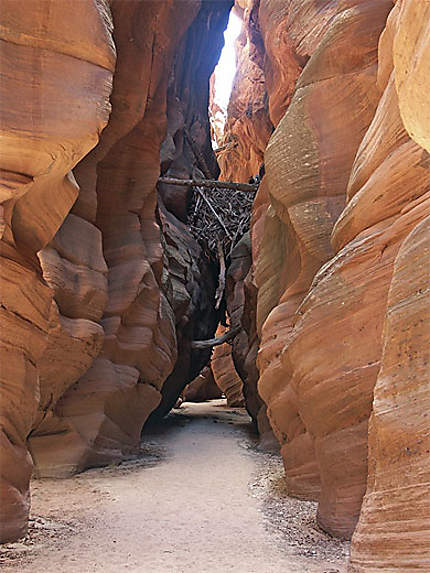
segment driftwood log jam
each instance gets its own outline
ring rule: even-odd
[[[259,184],[239,183],[228,181],[224,181],[205,179],[201,180],[195,179],[181,179],[166,177],[160,177],[157,182],[173,185],[199,187],[210,189],[227,189],[235,191],[250,192],[257,192]]]
[[[237,327],[232,328],[220,337],[215,338],[206,340],[198,340],[192,341],[191,346],[194,350],[195,349],[201,350],[210,348],[216,346],[218,346],[230,340],[236,336],[242,328],[239,326],[235,326]]]
[[[230,240],[232,239],[232,235],[230,233],[225,224],[214,208],[211,203],[205,196],[201,189],[197,188],[197,191],[201,196],[204,201],[207,205],[214,216],[220,224],[227,236]]]

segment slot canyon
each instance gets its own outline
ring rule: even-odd
[[[0,0],[0,570],[13,572],[264,573],[430,573],[430,94],[430,0]],[[239,28],[234,44],[236,68],[231,93],[218,63],[232,19]],[[219,85],[228,101],[220,104]]]

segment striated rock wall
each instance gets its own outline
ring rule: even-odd
[[[427,416],[430,399],[430,367],[429,344],[430,322],[429,271],[430,241],[430,201],[429,164],[430,138],[429,103],[423,89],[427,82],[430,51],[429,37],[430,19],[430,5],[403,0],[392,12],[380,43],[380,82],[387,82],[385,95],[394,94],[396,119],[401,126],[402,141],[371,176],[375,177],[383,168],[390,173],[391,185],[387,189],[383,187],[386,213],[394,216],[386,221],[387,248],[394,247],[395,251],[391,264],[392,270],[383,321],[380,366],[375,386],[372,413],[369,426],[369,476],[360,519],[352,541],[350,570],[355,572],[398,571],[427,571],[430,566],[430,493],[428,487],[430,472],[430,424]],[[381,113],[389,100],[381,98]],[[406,137],[403,125],[413,141]]]
[[[197,152],[186,164],[191,171],[203,162],[216,176],[216,164],[211,150],[207,115],[208,79],[217,58],[231,2],[111,0],[85,1],[72,5],[62,0],[49,3],[1,0],[2,81],[0,86],[2,151],[1,240],[1,392],[0,541],[13,539],[25,532],[29,503],[28,485],[34,459],[37,475],[61,476],[125,456],[137,447],[144,422],[161,401],[166,411],[208,358],[207,353],[191,356],[190,339],[212,337],[218,319],[213,308],[214,282],[211,269],[180,219],[187,206],[187,196],[171,201],[155,185],[161,169],[165,170],[166,129],[176,133],[170,120],[176,114],[175,99],[168,95],[169,82],[182,90],[182,110],[188,134],[174,137],[179,164],[186,144]],[[195,47],[207,42],[204,54]],[[165,379],[169,379],[168,390],[162,395]]]
[[[243,20],[242,30],[236,42],[236,73],[227,112],[227,119],[222,137],[217,139],[217,143],[220,150],[217,154],[217,158],[220,168],[220,179],[247,182],[249,178],[256,175],[263,160],[264,151],[273,128],[268,115],[268,100],[263,71],[263,58],[264,52],[260,33],[255,26],[257,15],[257,4],[252,2],[245,3],[243,8],[236,2],[235,9]]]
[[[1,381],[0,410],[1,423],[0,450],[0,541],[13,539],[25,533],[29,504],[29,480],[32,469],[32,461],[26,446],[27,436],[51,399],[55,399],[67,385],[71,369],[80,372],[82,364],[72,364],[62,380],[51,389],[43,387],[38,365],[46,349],[49,353],[51,333],[67,345],[79,333],[79,344],[97,347],[100,329],[91,323],[102,300],[95,301],[85,320],[76,320],[73,310],[76,300],[64,301],[62,297],[70,287],[71,276],[76,272],[76,259],[70,262],[60,246],[64,235],[48,255],[54,258],[50,287],[43,279],[37,253],[49,245],[77,197],[79,189],[70,170],[96,145],[110,112],[109,97],[115,63],[115,51],[111,35],[112,23],[106,2],[80,2],[75,6],[62,0],[51,4],[49,13],[45,2],[34,0],[29,11],[27,2],[2,0],[0,6],[2,25],[0,34],[2,77],[0,84],[1,182],[1,204],[3,216],[0,271],[1,275],[0,370]],[[61,309],[69,305],[70,319],[63,322],[53,301],[54,290],[61,291]],[[99,300],[104,298],[105,282],[105,267],[97,269],[92,284],[102,286]],[[98,349],[83,349],[82,363]],[[57,271],[61,265],[64,270],[64,282],[59,285]],[[100,240],[98,235],[93,258],[96,263]],[[49,386],[53,381],[50,372],[46,372]],[[90,273],[90,266],[84,265],[83,273]],[[77,287],[81,297],[87,296]]]
[[[263,43],[262,67],[270,120],[275,128],[264,154],[266,173],[255,201],[251,234],[253,280],[258,290],[255,317],[256,331],[261,340],[257,362],[260,374],[258,389],[267,406],[271,426],[281,445],[289,491],[297,496],[319,500],[318,521],[323,528],[337,536],[350,537],[356,525],[367,483],[367,493],[352,546],[351,572],[428,569],[428,498],[424,484],[428,478],[428,422],[425,411],[429,393],[427,302],[428,244],[427,224],[429,188],[428,135],[430,126],[425,88],[428,74],[429,21],[428,3],[357,0],[338,2],[249,0],[244,9],[254,13],[254,29],[260,32]],[[246,155],[237,158],[227,149],[231,156],[230,174],[241,161],[239,172],[246,172]],[[233,132],[234,121],[226,122]]]
[[[78,215],[70,214],[59,233],[67,233],[71,221],[74,225],[68,233],[70,256],[80,262],[79,254],[90,257],[101,235],[108,282],[107,299],[102,310],[103,346],[97,358],[87,364],[82,376],[52,406],[55,414],[32,433],[30,446],[38,474],[60,476],[122,457],[138,444],[141,430],[146,419],[159,402],[162,384],[174,367],[177,351],[174,313],[162,289],[163,250],[155,213],[157,198],[155,187],[160,167],[159,151],[166,127],[166,103],[168,75],[177,43],[198,11],[199,5],[191,1],[179,7],[173,3],[147,3],[118,1],[111,4],[114,27],[114,37],[118,53],[111,99],[112,113],[99,145],[74,170],[81,189],[76,208]],[[83,218],[95,221],[99,231],[88,222],[86,228],[94,228],[98,234],[85,233],[81,222]],[[57,346],[57,351],[67,358],[72,354]]]
[[[259,388],[268,406],[270,420],[281,440],[287,476],[293,492],[306,498],[318,495],[318,473],[320,482],[318,520],[321,526],[333,534],[346,537],[351,535],[358,517],[365,485],[367,420],[372,396],[364,394],[371,374],[377,367],[370,358],[363,369],[355,369],[353,358],[347,357],[346,347],[354,354],[352,341],[361,325],[342,322],[334,328],[329,319],[339,307],[342,314],[352,301],[340,284],[331,284],[314,302],[321,315],[307,312],[308,290],[317,271],[333,254],[330,238],[332,229],[345,203],[345,192],[356,152],[373,116],[379,97],[376,81],[378,40],[392,2],[358,2],[341,8],[337,3],[327,3],[326,22],[298,81],[287,110],[270,141],[265,154],[268,189],[274,214],[262,241],[262,256],[269,251],[271,233],[276,233],[273,227],[281,228],[283,262],[277,287],[282,291],[278,302],[267,288],[272,298],[270,305],[265,301],[266,289],[262,289],[260,301],[267,310],[276,302],[262,329],[262,341],[259,357],[260,375]],[[333,346],[324,353],[320,346]],[[348,378],[353,382],[342,389]]]
[[[232,348],[230,344],[225,343],[214,348],[211,360],[211,367],[216,384],[224,394],[226,398],[228,406],[237,407],[244,405],[243,396],[243,384],[235,368],[232,356]],[[224,335],[227,330],[225,326],[219,325],[215,335],[218,337]]]

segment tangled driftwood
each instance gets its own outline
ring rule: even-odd
[[[219,309],[223,298],[225,285],[226,261],[230,256],[233,249],[238,242],[249,229],[253,201],[258,187],[258,183],[241,183],[218,181],[208,179],[198,180],[193,179],[187,180],[165,177],[160,177],[158,182],[174,185],[188,186],[193,188],[193,196],[188,213],[188,225],[192,234],[203,247],[208,257],[219,264],[219,272],[218,287],[216,293],[215,308]]]
[[[219,309],[223,298],[225,286],[226,258],[228,258],[236,244],[249,229],[254,193],[228,189],[220,187],[208,190],[197,185],[194,189],[193,199],[188,219],[188,225],[193,235],[204,247],[208,256],[214,260],[218,260],[219,270],[218,287],[216,293],[215,308]]]
[[[201,187],[211,189],[230,189],[234,191],[255,192],[258,190],[259,183],[240,183],[228,181],[224,181],[209,179],[183,179],[167,177],[159,177],[158,181],[165,184],[183,186]]]
[[[226,259],[230,256],[232,250],[240,239],[249,229],[251,210],[255,194],[253,193],[214,187],[210,190],[195,186],[193,200],[189,211],[188,224],[190,229],[195,238],[202,244],[211,258],[220,260],[220,245]]]

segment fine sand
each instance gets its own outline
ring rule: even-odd
[[[0,553],[1,572],[40,573],[134,572],[146,573],[345,573],[348,544],[331,538],[318,529],[315,523],[316,504],[290,498],[285,494],[282,476],[282,466],[279,455],[259,452],[250,430],[249,419],[245,410],[226,408],[223,399],[199,404],[185,403],[162,423],[144,436],[141,457],[115,466],[90,470],[73,478],[34,480],[32,486],[32,517],[28,536],[22,541],[2,546]]]

